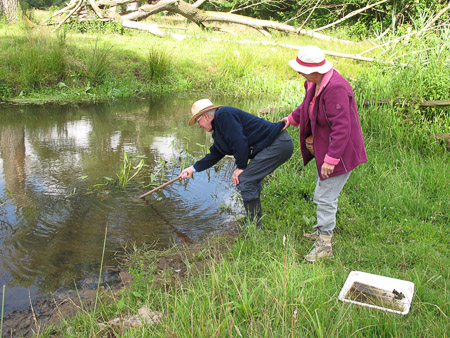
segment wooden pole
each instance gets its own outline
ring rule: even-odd
[[[147,196],[169,185],[180,179],[180,176],[178,176],[159,186],[144,194],[140,196],[138,197],[142,199],[143,199]]]

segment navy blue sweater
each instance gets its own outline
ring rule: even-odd
[[[212,135],[214,142],[210,148],[210,152],[203,158],[194,164],[195,170],[200,172],[213,166],[226,155],[234,155],[237,168],[242,169],[247,168],[248,160],[254,157],[257,153],[271,144],[276,138],[284,126],[284,122],[273,123],[236,108],[229,106],[225,106],[216,110],[212,123],[213,133]]]

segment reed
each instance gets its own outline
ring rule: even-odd
[[[0,330],[0,336],[4,337],[3,336],[3,328],[4,310],[5,301],[6,291],[6,287],[7,286],[3,285],[2,290],[2,302],[1,313]]]
[[[100,265],[99,276],[97,285],[96,294],[93,311],[92,312],[92,319],[95,319],[97,307],[97,304],[99,300],[100,286],[102,278],[103,267],[104,257],[106,247],[107,233],[108,227],[106,223],[105,228],[105,232],[102,250],[102,253]]]

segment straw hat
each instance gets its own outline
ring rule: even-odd
[[[223,106],[219,105],[221,106],[214,106],[210,100],[208,99],[203,99],[196,101],[193,105],[191,111],[192,116],[189,121],[189,125],[191,125],[195,124],[197,117],[206,112],[213,109],[217,109]]]
[[[296,71],[305,74],[310,74],[316,72],[323,74],[327,73],[334,65],[330,62],[325,60],[325,53],[318,47],[309,45],[301,47],[299,51],[296,59],[289,61],[289,65]]]

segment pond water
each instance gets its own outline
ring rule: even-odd
[[[104,267],[117,267],[116,254],[122,252],[124,245],[134,243],[138,245],[156,243],[161,249],[179,240],[182,234],[194,242],[226,227],[242,210],[230,178],[235,165],[232,159],[226,158],[216,167],[195,175],[192,179],[174,183],[142,200],[138,196],[177,176],[188,158],[198,159],[207,150],[212,139],[209,134],[195,127],[188,127],[187,122],[193,101],[204,97],[166,97],[140,101],[116,101],[105,104],[75,107],[71,106],[21,107],[0,106],[0,285],[6,285],[5,312],[28,307],[30,301],[61,288],[72,289],[91,274],[99,272],[106,227],[107,231]],[[125,153],[135,166],[142,158],[146,166],[123,188],[117,184]],[[215,99],[215,104],[232,105],[251,112],[270,106],[269,102]]]

